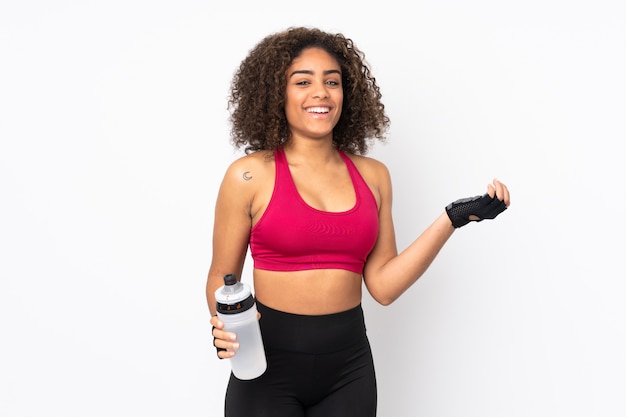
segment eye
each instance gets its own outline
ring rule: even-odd
[[[310,82],[306,80],[304,80],[296,82],[296,85],[300,85],[304,86],[305,85],[309,85],[310,83]]]
[[[333,87],[337,87],[340,86],[340,82],[339,82],[335,80],[329,80],[325,83],[328,85]]]

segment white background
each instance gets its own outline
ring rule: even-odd
[[[249,49],[266,34],[298,24],[344,33],[364,50],[380,85],[392,124],[389,143],[376,143],[369,154],[387,163],[394,180],[394,208],[399,248],[404,248],[453,200],[482,193],[495,176],[511,189],[513,206],[495,221],[471,224],[457,231],[426,274],[395,304],[382,308],[365,295],[364,307],[379,379],[379,416],[561,416],[626,416],[626,292],[624,258],[625,213],[623,152],[626,108],[626,17],[618,1],[358,1],[318,3],[269,0],[248,5],[242,2],[117,0],[105,1],[4,1],[0,7],[0,408],[1,416],[221,416],[229,363],[214,358],[203,286],[210,261],[213,208],[220,180],[228,164],[242,153],[230,147],[226,105],[230,77]]]

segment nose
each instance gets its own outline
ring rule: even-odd
[[[320,84],[316,84],[316,88],[313,91],[312,97],[318,99],[322,98],[326,98],[329,96],[326,84],[324,83],[318,83]]]

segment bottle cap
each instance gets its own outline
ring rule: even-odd
[[[255,301],[249,286],[243,283],[237,281],[235,274],[228,274],[224,276],[224,286],[220,287],[215,293],[216,300],[217,312],[223,314],[236,314],[248,310],[254,305]]]

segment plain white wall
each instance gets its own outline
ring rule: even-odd
[[[0,334],[0,413],[4,416],[221,416],[229,362],[216,360],[211,344],[203,284],[210,261],[213,206],[223,171],[240,153],[229,145],[226,100],[231,75],[248,50],[266,34],[294,25],[308,25],[345,33],[364,51],[379,82],[393,126],[388,144],[375,144],[370,155],[386,162],[394,178],[394,210],[399,248],[405,248],[452,200],[482,193],[493,176],[504,180],[511,189],[513,206],[495,221],[469,225],[456,233],[421,280],[391,307],[380,307],[365,295],[364,307],[377,368],[380,416],[623,416],[626,412],[626,309],[625,305],[623,155],[626,74],[624,12],[617,1],[573,2],[562,0],[514,2],[491,1],[298,3],[274,0],[258,3],[136,0],[93,2],[65,1],[4,2],[0,8]]]

